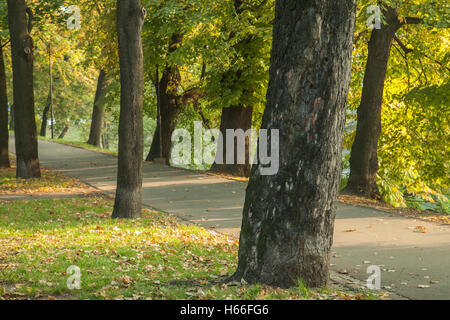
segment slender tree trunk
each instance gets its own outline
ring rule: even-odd
[[[102,69],[99,74],[97,85],[96,95],[95,95],[90,132],[89,138],[87,143],[91,145],[100,147],[101,139],[101,132],[103,123],[104,105],[104,99],[106,91],[107,84],[106,77],[107,76],[106,71]]]
[[[46,135],[46,131],[48,119],[48,113],[50,110],[51,105],[50,104],[50,94],[49,92],[46,105],[43,111],[42,118],[42,120],[40,132],[40,136],[45,137]]]
[[[179,103],[180,99],[178,92],[181,81],[181,76],[177,66],[171,66],[167,65],[162,75],[159,85],[159,97],[161,117],[161,121],[162,131],[161,129],[158,124],[153,138],[151,147],[146,159],[146,161],[152,161],[157,158],[160,158],[160,153],[162,153],[162,157],[166,159],[166,164],[169,165],[172,145],[172,134],[176,126],[177,121],[183,106]],[[169,54],[174,52],[182,44],[183,38],[183,34],[173,34],[169,50]],[[160,140],[162,140],[162,152],[160,152]],[[160,139],[161,131],[162,133],[162,138]]]
[[[14,106],[13,104],[10,108],[10,116],[9,129],[13,131],[15,130],[14,125]]]
[[[115,203],[112,218],[135,218],[141,216],[142,202],[142,178],[143,156],[143,116],[142,112],[143,106],[143,56],[141,34],[146,12],[139,0],[117,0],[117,27],[119,46],[120,76],[121,84],[121,94],[119,128],[119,144],[117,185]]]
[[[389,6],[385,12],[386,23],[379,30],[375,29],[372,32],[370,41],[368,45],[368,57],[363,84],[361,102],[357,112],[358,119],[355,140],[352,146],[350,161],[350,174],[348,184],[344,192],[360,194],[369,197],[378,197],[379,193],[376,181],[378,169],[378,159],[377,155],[378,147],[378,142],[381,132],[381,114],[383,98],[384,85],[392,43],[395,33],[402,25],[398,18],[397,11]]]
[[[58,137],[58,139],[64,139],[64,138],[67,133],[69,129],[69,127],[70,126],[66,125]]]
[[[344,131],[346,106],[350,81],[355,7],[355,0],[318,0],[314,1],[278,0],[276,2],[270,75],[266,109],[263,118],[262,129],[279,129],[280,140],[279,171],[274,175],[261,175],[261,164],[253,166],[250,181],[246,193],[240,242],[238,267],[233,279],[244,279],[250,283],[262,283],[283,287],[295,286],[301,278],[307,286],[318,287],[326,285],[329,277],[329,260],[332,243],[337,197],[342,169],[341,154]]]
[[[6,80],[5,67],[2,43],[0,43],[0,168],[10,168],[9,153],[9,142],[8,119],[8,108]]]
[[[223,141],[218,144],[220,146],[224,146],[223,153],[218,153],[222,155],[222,159],[216,159],[216,161],[213,165],[210,170],[216,172],[229,174],[234,176],[249,177],[251,168],[250,149],[250,139],[246,138],[245,143],[245,164],[238,164],[237,159],[237,155],[239,147],[238,144],[239,142],[237,138],[234,138],[234,164],[226,164],[227,153],[231,151],[227,149],[227,135],[226,130],[231,129],[236,130],[240,129],[246,132],[251,129],[252,121],[253,108],[241,106],[237,107],[233,106],[227,108],[223,108],[222,112],[220,129]]]
[[[13,74],[13,86],[15,113],[15,140],[17,164],[16,174],[17,178],[32,178],[41,176],[38,154],[37,133],[35,119],[33,79],[34,42],[30,34],[32,23],[32,16],[31,9],[27,8],[24,0],[8,0],[8,14],[11,43]]]

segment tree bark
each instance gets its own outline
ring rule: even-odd
[[[379,197],[379,193],[377,185],[378,159],[377,153],[378,149],[378,142],[381,132],[381,114],[383,98],[384,85],[392,43],[396,32],[403,24],[398,20],[397,10],[388,6],[384,12],[386,24],[382,24],[381,29],[373,29],[370,41],[368,45],[368,58],[363,83],[363,87],[361,101],[357,113],[357,126],[355,140],[352,146],[350,161],[350,175],[345,191],[346,192],[358,194],[368,197]]]
[[[226,164],[227,150],[227,138],[226,129],[232,129],[234,130],[241,129],[245,132],[251,128],[252,124],[253,107],[238,106],[240,107],[231,106],[227,108],[222,109],[221,123],[220,130],[222,134],[222,141],[218,145],[224,147],[222,159],[216,159],[210,170],[214,172],[229,174],[234,176],[249,177],[251,168],[250,149],[250,139],[246,138],[245,143],[245,164],[238,164],[237,157],[238,149],[238,139],[234,138],[234,164]]]
[[[141,34],[146,12],[139,0],[117,0],[117,27],[119,46],[120,78],[121,86],[119,129],[119,143],[117,185],[115,201],[112,218],[135,218],[141,216],[142,202],[142,178],[143,156],[143,116],[142,112],[143,106],[143,55]]]
[[[40,136],[45,137],[46,135],[46,131],[48,119],[48,113],[50,110],[51,105],[50,104],[50,98],[51,100],[50,93],[49,92],[46,105],[43,111],[42,118],[42,120],[40,132]]]
[[[153,138],[151,147],[146,159],[146,161],[152,161],[157,158],[160,158],[160,152],[163,158],[166,159],[166,164],[169,165],[170,161],[170,156],[172,145],[171,138],[183,106],[179,102],[180,97],[178,92],[181,81],[181,76],[178,67],[166,65],[159,84],[159,98],[161,117],[161,122],[162,130],[158,124]],[[169,54],[174,52],[182,44],[183,38],[183,34],[173,34],[169,48]],[[160,150],[160,139],[162,142],[162,153]],[[162,131],[162,138],[162,139],[159,138]]]
[[[66,125],[58,137],[58,139],[64,139],[64,138],[67,133],[69,129],[69,127],[70,126]]]
[[[9,142],[8,119],[8,110],[7,89],[6,85],[7,85],[6,79],[4,58],[3,53],[3,45],[4,44],[0,43],[0,168],[10,168],[9,151]]]
[[[87,143],[94,146],[100,147],[101,139],[101,134],[103,122],[104,106],[104,99],[106,91],[107,84],[106,77],[107,75],[104,69],[100,70],[97,85],[96,95],[95,96],[93,109],[91,126],[90,129],[90,134]]]
[[[8,14],[11,43],[13,76],[13,90],[15,113],[15,139],[17,166],[16,174],[17,178],[33,178],[41,176],[38,154],[37,133],[35,119],[33,79],[34,42],[30,34],[32,23],[32,16],[31,9],[27,8],[24,0],[8,0]]]
[[[266,109],[263,118],[262,129],[279,129],[280,140],[279,171],[274,175],[260,175],[261,164],[253,166],[245,201],[240,241],[238,269],[232,278],[237,280],[244,279],[249,283],[261,283],[282,287],[296,286],[300,278],[309,287],[320,287],[326,285],[329,277],[329,261],[332,242],[336,207],[335,203],[339,189],[342,166],[341,154],[345,122],[345,112],[350,81],[355,7],[355,0],[318,0],[314,1],[278,0],[276,2],[270,75]]]
[[[10,116],[9,129],[13,131],[15,130],[14,123],[14,106],[13,104],[10,108]]]

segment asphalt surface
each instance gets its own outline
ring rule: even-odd
[[[332,270],[366,282],[369,276],[366,269],[373,264],[381,269],[381,291],[386,290],[410,299],[450,299],[450,226],[403,217],[375,209],[339,203],[335,228],[332,262]],[[182,219],[238,238],[246,186],[246,183],[211,175],[158,165],[145,163],[143,173],[143,201],[145,205],[164,212],[177,215]],[[116,185],[116,172],[117,158],[111,155],[40,140],[39,145],[39,153],[42,166],[78,179],[110,194],[114,194]],[[426,233],[415,232],[417,226],[425,227]],[[13,138],[9,149],[14,152]]]

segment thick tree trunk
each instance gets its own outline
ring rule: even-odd
[[[69,126],[66,125],[58,137],[58,139],[64,139],[64,138],[67,133],[69,129]]]
[[[378,197],[379,193],[376,181],[378,169],[378,159],[377,154],[378,146],[378,142],[381,132],[381,114],[383,98],[384,85],[392,43],[395,33],[401,26],[396,10],[392,8],[388,8],[385,12],[386,24],[382,25],[381,29],[373,29],[370,41],[368,45],[368,57],[363,84],[361,102],[357,112],[358,119],[355,140],[352,146],[350,161],[350,174],[348,184],[344,192],[360,194],[369,197]]]
[[[103,123],[104,105],[104,99],[107,85],[106,76],[106,72],[102,69],[99,74],[97,85],[96,95],[95,95],[90,132],[89,138],[87,143],[91,145],[100,147],[101,139],[101,132]]]
[[[222,134],[222,141],[218,145],[223,147],[223,153],[218,153],[218,157],[210,170],[214,172],[229,174],[234,176],[249,177],[251,168],[250,149],[250,142],[251,137],[245,139],[245,164],[238,164],[237,160],[241,142],[236,138],[234,138],[234,160],[232,164],[226,164],[227,154],[231,150],[227,150],[227,135],[226,130],[229,129],[236,130],[240,129],[246,132],[251,129],[252,123],[253,108],[241,106],[237,107],[232,106],[222,110],[221,123],[220,130]]]
[[[295,286],[301,278],[307,286],[318,287],[326,285],[329,277],[329,261],[332,242],[337,198],[342,170],[341,155],[345,121],[345,112],[350,81],[355,7],[355,0],[318,0],[314,1],[278,0],[276,4],[269,86],[262,128],[271,130],[279,129],[280,140],[279,171],[274,175],[260,175],[261,164],[253,165],[250,182],[247,189],[240,242],[238,267],[233,279],[243,279],[250,283],[262,283],[283,287]]]
[[[135,218],[141,216],[142,200],[143,135],[143,84],[144,80],[143,73],[143,57],[141,33],[146,13],[139,0],[117,0],[117,27],[119,46],[120,76],[121,88],[119,130],[119,142],[118,165],[116,196],[112,218]]]
[[[13,75],[13,89],[15,112],[15,139],[17,166],[16,178],[32,178],[41,176],[38,154],[37,133],[35,119],[33,79],[34,42],[30,34],[32,23],[32,17],[31,10],[27,8],[24,0],[8,0],[8,14],[11,43]],[[29,20],[27,22],[27,12]]]
[[[14,123],[14,106],[13,104],[10,108],[10,116],[9,129],[13,131],[15,130]]]
[[[50,110],[50,105],[51,107],[50,101],[51,97],[49,92],[46,105],[43,111],[42,118],[42,120],[40,132],[40,136],[45,137],[46,135],[46,131],[48,119],[48,113]]]
[[[9,142],[8,119],[8,109],[7,92],[6,81],[5,66],[3,54],[3,50],[2,43],[0,43],[0,168],[10,168],[9,153]]]
[[[178,118],[181,112],[182,106],[179,102],[180,98],[178,92],[181,81],[181,76],[178,67],[166,65],[166,67],[161,78],[159,85],[159,98],[161,117],[161,121],[162,131],[158,122],[151,147],[146,159],[146,161],[152,161],[162,155],[162,158],[166,159],[166,164],[169,165],[172,145],[172,134],[175,129]],[[169,48],[169,54],[173,53],[183,42],[183,34],[173,34]],[[160,150],[160,140],[162,141],[162,153]],[[162,133],[162,138],[160,138],[161,131]]]

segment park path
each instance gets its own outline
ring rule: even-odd
[[[369,276],[366,272],[369,265],[378,265],[381,269],[381,284],[383,289],[410,299],[450,299],[450,226],[403,217],[375,209],[338,203],[332,259],[332,270],[336,273],[346,273],[351,277],[365,282]],[[238,236],[245,193],[246,183],[211,175],[153,164],[145,163],[143,173],[143,201],[145,205],[161,211],[179,216],[183,220],[216,230],[231,236]],[[114,195],[116,184],[116,173],[117,157],[107,154],[40,140],[39,145],[39,153],[42,166],[83,181],[106,193]],[[417,225],[426,227],[427,233],[414,232]],[[14,142],[11,136],[10,149],[14,152]]]

